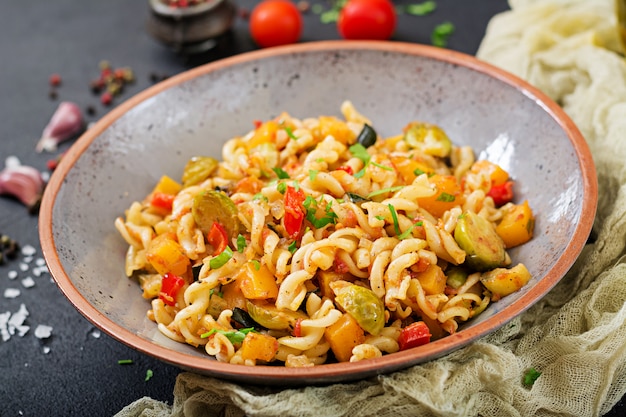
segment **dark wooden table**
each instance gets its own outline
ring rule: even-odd
[[[16,156],[24,164],[48,173],[47,164],[71,145],[71,141],[64,143],[56,153],[35,153],[35,145],[51,115],[62,100],[74,101],[85,110],[87,121],[95,121],[117,104],[153,84],[156,80],[220,58],[255,49],[248,32],[246,20],[240,15],[227,39],[214,50],[196,57],[185,57],[163,46],[148,35],[145,24],[149,14],[147,1],[106,0],[57,0],[53,1],[0,1],[0,166],[8,156]],[[46,273],[38,265],[42,256],[38,241],[37,216],[29,214],[24,206],[14,199],[2,197],[0,201],[0,232],[18,241],[22,248],[33,248],[34,256],[22,255],[0,266],[0,313],[18,317],[22,304],[29,314],[21,324],[30,328],[22,337],[17,332],[4,341],[0,337],[0,416],[6,417],[51,415],[110,416],[144,395],[172,404],[175,379],[180,370],[139,353],[98,331],[72,307]],[[448,48],[471,54],[476,52],[490,17],[509,8],[505,0],[460,1],[456,0],[437,0],[437,11],[424,17],[400,15],[395,40],[429,44],[431,32],[437,24],[447,21],[454,23],[455,32],[449,39]],[[90,82],[99,76],[99,63],[105,59],[114,67],[131,67],[137,77],[109,107],[102,105],[90,88]],[[302,42],[339,38],[335,25],[321,23],[319,15],[309,11],[306,15]],[[52,327],[50,337],[38,338],[35,330],[40,325]],[[53,92],[48,79],[54,72],[60,75],[62,82]],[[238,7],[249,10],[257,2],[239,0]],[[610,415],[624,415],[626,409],[620,402]],[[6,289],[19,289],[19,295],[12,299],[5,296]],[[309,3],[328,7],[329,3],[316,0]],[[133,364],[121,365],[117,361],[131,359]],[[147,370],[152,371],[152,377],[146,381]],[[398,0],[398,5],[410,3]]]

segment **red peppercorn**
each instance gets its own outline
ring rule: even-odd
[[[107,106],[111,104],[113,99],[113,95],[110,92],[106,91],[100,96],[100,100],[103,105]]]
[[[55,87],[60,85],[62,80],[60,75],[55,73],[56,74],[52,74],[49,78],[49,82],[52,87]]]

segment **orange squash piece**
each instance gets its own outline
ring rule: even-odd
[[[505,213],[501,221],[496,227],[496,231],[503,241],[507,248],[511,248],[525,243],[531,239],[533,235],[535,219],[527,200],[520,205],[514,205]]]
[[[339,362],[348,362],[352,355],[353,348],[360,344],[364,343],[365,339],[365,332],[351,315],[346,313],[342,315],[339,320],[325,330],[325,337],[330,346],[333,353]]]

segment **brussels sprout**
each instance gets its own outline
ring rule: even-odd
[[[207,179],[215,170],[218,166],[218,161],[213,157],[195,156],[188,161],[184,169],[182,177],[183,187],[186,187],[198,184]]]
[[[467,253],[466,262],[469,267],[478,271],[485,271],[506,265],[508,259],[503,241],[496,232],[492,224],[487,220],[473,212],[468,211],[461,215],[458,220],[454,233],[454,237],[460,248]]]
[[[207,190],[199,193],[194,199],[192,205],[192,213],[195,223],[205,235],[209,232],[214,222],[220,223],[226,231],[229,239],[235,236],[239,233],[241,225],[237,216],[238,212],[237,208],[233,201],[224,193],[214,190]]]
[[[450,155],[452,147],[452,143],[443,129],[436,125],[420,122],[411,122],[403,129],[404,135],[404,139],[412,148],[421,150],[427,154],[438,157],[444,158]]]
[[[306,319],[309,317],[306,314],[300,311],[280,310],[274,306],[268,304],[264,305],[257,304],[247,301],[246,308],[247,306],[248,313],[253,320],[265,328],[275,330],[293,330],[298,319]]]
[[[355,284],[339,285],[333,285],[337,283],[330,284],[336,295],[335,299],[336,303],[344,309],[344,311],[351,315],[363,329],[373,335],[378,335],[384,327],[385,323],[385,309],[383,301],[378,297],[369,289]]]

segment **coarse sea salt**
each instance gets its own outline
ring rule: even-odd
[[[21,282],[22,286],[26,288],[32,288],[34,285],[35,287],[35,282],[32,277],[28,276],[21,280]]]
[[[53,328],[50,326],[39,324],[36,328],[34,334],[38,339],[45,339],[50,337],[52,333]]]
[[[25,245],[21,250],[22,255],[26,257],[31,257],[35,255],[36,253],[37,252],[35,247],[31,245]]]
[[[29,331],[30,327],[24,324],[26,320],[29,315],[29,313],[24,304],[21,304],[19,310],[11,315],[7,322],[6,326],[8,332],[11,336],[16,334],[21,337],[25,335]]]
[[[18,272],[14,270],[10,270],[7,275],[9,279],[13,280],[17,278],[18,276]]]
[[[13,288],[6,288],[4,292],[4,297],[10,299],[17,298],[19,295],[20,297],[21,292],[19,289]]]

